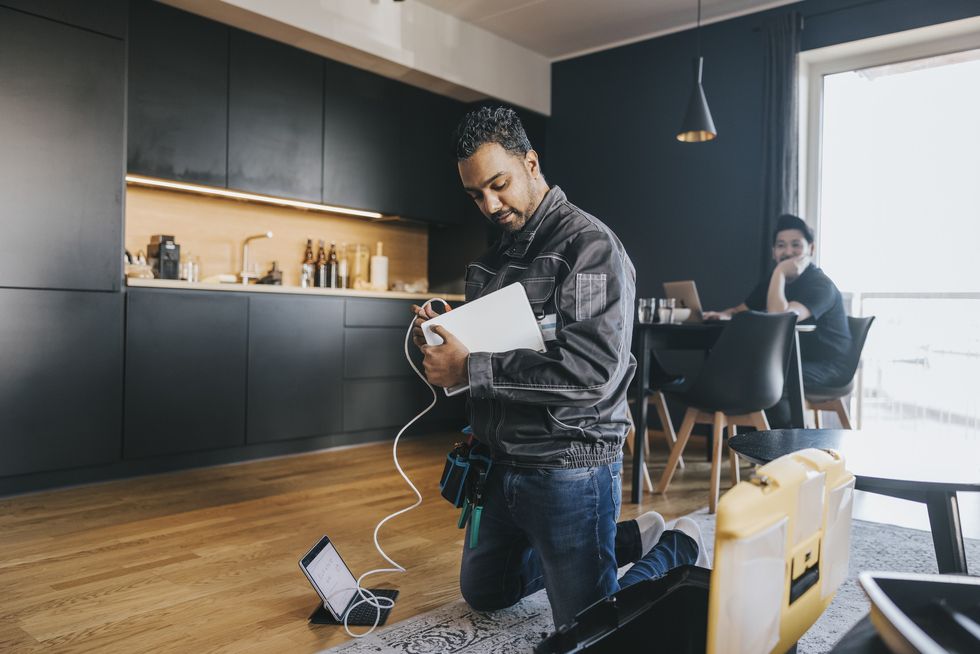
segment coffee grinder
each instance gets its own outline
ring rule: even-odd
[[[156,279],[179,279],[180,246],[175,243],[173,235],[153,235],[147,248],[147,259]]]

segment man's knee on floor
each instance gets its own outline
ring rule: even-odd
[[[502,590],[492,590],[485,584],[468,583],[461,578],[460,588],[463,598],[472,609],[479,611],[495,611],[510,607],[517,603],[521,599],[520,592],[509,593]]]

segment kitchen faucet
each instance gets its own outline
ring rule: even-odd
[[[248,252],[249,242],[253,240],[273,237],[273,232],[269,231],[265,233],[249,236],[243,241],[242,250],[242,269],[239,275],[242,284],[248,284],[250,279],[259,279],[259,274],[250,270],[248,256]]]

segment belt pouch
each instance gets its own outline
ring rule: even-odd
[[[440,483],[440,490],[443,497],[457,508],[462,507],[466,494],[466,483],[471,467],[468,454],[468,448],[462,447],[457,447],[447,455],[447,459]]]

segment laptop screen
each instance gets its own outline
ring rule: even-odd
[[[356,593],[356,581],[337,551],[325,536],[318,545],[302,560],[301,564],[307,572],[320,594],[336,617],[341,618]]]

